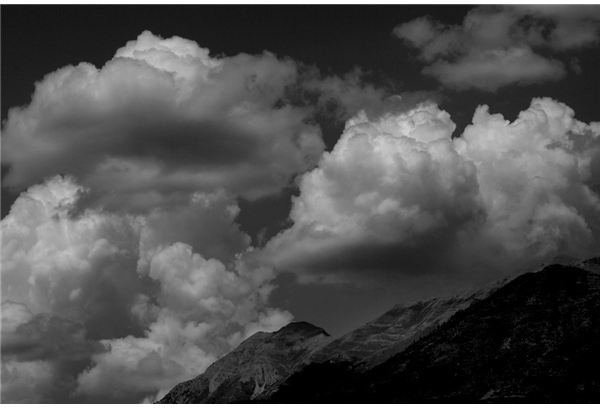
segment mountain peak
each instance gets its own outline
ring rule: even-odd
[[[524,403],[584,403],[597,402],[600,395],[600,379],[596,367],[600,357],[597,345],[600,341],[600,274],[573,266],[549,265],[542,270],[521,275],[482,299],[455,313],[448,319],[430,332],[412,341],[410,345],[379,364],[360,371],[347,364],[325,363],[308,365],[290,377],[267,402],[280,403],[348,403],[431,403],[515,402]]]
[[[600,338],[597,310],[600,305],[600,259],[594,258],[575,265],[551,264],[536,272],[525,273],[511,280],[505,279],[477,290],[448,297],[434,298],[409,305],[397,305],[376,319],[342,337],[333,340],[324,329],[304,321],[295,321],[271,333],[259,332],[249,338],[194,379],[177,385],[161,402],[166,403],[235,403],[253,401],[284,402],[391,402],[420,401],[504,401],[567,397],[587,401],[590,395],[600,395],[597,378],[579,379],[578,373],[591,372],[599,356],[595,346]],[[569,386],[557,387],[555,377]],[[452,386],[446,387],[447,381],[453,381]],[[454,372],[448,380],[447,372]]]
[[[272,333],[258,332],[248,338],[235,349],[214,363],[202,374],[191,380],[178,384],[159,402],[163,403],[227,403],[252,400],[262,398],[276,390],[277,386],[310,360],[311,355],[329,341],[329,334],[321,328],[306,322],[301,321],[291,323]]]
[[[296,321],[292,322],[278,330],[275,334],[290,334],[292,333],[297,334],[301,334],[305,336],[310,336],[310,337],[322,334],[326,336],[330,336],[324,329],[305,321]]]

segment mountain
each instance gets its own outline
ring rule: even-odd
[[[600,313],[600,257],[583,262],[549,266],[539,272],[523,274],[515,279],[468,295],[435,299],[406,306],[398,305],[375,320],[333,341],[324,330],[305,322],[293,323],[274,333],[257,333],[208,368],[204,374],[176,386],[159,402],[174,403],[246,402],[250,401],[290,403],[307,402],[522,402],[600,402],[600,375],[596,368],[600,362]]]
[[[276,389],[278,384],[309,361],[311,354],[331,340],[329,334],[322,329],[306,322],[294,322],[273,333],[258,332],[241,343],[237,348],[214,363],[202,374],[188,381],[176,385],[159,403],[229,403],[252,400],[258,398],[265,398]]]
[[[454,313],[467,307],[474,301],[483,298],[489,290],[482,290],[463,296],[458,296],[447,298],[436,298],[407,306],[403,305],[397,305],[375,320],[331,342],[315,353],[312,359],[312,363],[348,363],[358,370],[363,370],[373,367],[400,352],[417,339],[423,336],[451,317]]]
[[[214,363],[204,373],[191,380],[178,384],[159,403],[188,403],[235,402],[267,399],[290,376],[310,363],[342,363],[351,365],[351,370],[364,371],[404,349],[416,339],[434,329],[457,311],[464,308],[487,293],[487,289],[465,295],[448,298],[437,298],[407,306],[397,305],[375,320],[333,341],[324,330],[305,322],[293,323],[274,333],[259,332],[244,341],[233,351]]]
[[[595,271],[599,263],[596,258],[585,263],[585,269],[573,266],[552,265],[539,272],[521,275],[483,299],[458,312],[439,327],[382,363],[363,372],[356,371],[349,362],[326,362],[309,364],[289,378],[267,401],[303,403],[315,402],[422,403],[452,402],[457,403],[482,402],[600,402],[600,312],[600,274]]]

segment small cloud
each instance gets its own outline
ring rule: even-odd
[[[446,61],[437,61],[423,69],[423,73],[434,76],[443,83],[448,86],[458,89],[476,88],[487,91],[495,91],[501,87],[513,84],[529,84],[544,81],[552,81],[560,79],[566,75],[566,71],[562,63],[556,60],[542,57],[536,54],[529,47],[515,48],[488,50],[477,52],[472,52],[464,57],[451,63]]]
[[[557,58],[561,52],[593,46],[600,38],[600,7],[563,6],[558,8],[539,6],[481,6],[470,11],[465,17],[461,25],[445,25],[428,17],[421,17],[394,27],[393,34],[418,51],[420,57],[426,64],[423,73],[434,77],[448,87],[459,89],[477,88],[486,91],[494,91],[501,87],[513,84],[527,84],[559,80],[567,74],[564,63]]]

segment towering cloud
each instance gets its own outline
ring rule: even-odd
[[[491,277],[547,260],[559,254],[581,257],[592,254],[600,245],[600,123],[580,123],[570,108],[552,99],[537,99],[512,123],[481,105],[461,137],[456,137],[450,115],[418,93],[401,98],[365,82],[359,69],[343,77],[323,75],[317,70],[269,53],[215,57],[192,41],[177,37],[163,39],[146,31],[123,47],[101,69],[86,63],[60,68],[37,83],[30,105],[11,109],[2,130],[2,161],[10,167],[3,183],[24,190],[0,224],[2,235],[2,402],[136,402],[154,400],[176,383],[201,373],[209,364],[258,330],[275,330],[292,320],[291,314],[268,303],[279,271],[292,271],[306,281],[382,281],[401,286],[405,276],[417,281],[438,274],[458,278]],[[533,51],[538,43],[556,50],[588,45],[596,40],[594,16],[535,9],[473,10],[462,27],[445,27],[424,18],[398,28],[396,33],[419,48],[427,62],[469,65],[489,52],[498,53],[502,74],[468,75],[471,85],[495,88],[524,75],[512,69],[516,62],[530,61],[528,78],[538,78],[539,66],[555,75],[564,68]],[[251,248],[250,239],[237,223],[239,197],[250,200],[278,192],[297,180],[300,193],[293,201],[290,228],[279,233],[262,248]],[[347,124],[332,152],[325,152],[317,119],[323,115]],[[520,25],[522,15],[559,22],[550,32]],[[447,53],[458,55],[457,60],[445,60]],[[496,65],[476,72],[495,71]]]
[[[11,109],[2,130],[2,160],[9,170],[2,183],[10,187],[27,188],[2,221],[2,357],[2,401],[77,401],[136,402],[159,395],[177,382],[198,375],[211,362],[257,330],[276,330],[292,319],[290,313],[268,306],[274,270],[245,261],[251,239],[237,226],[237,197],[251,199],[279,192],[298,174],[314,167],[325,147],[315,117],[324,114],[341,121],[365,106],[386,106],[387,91],[363,83],[359,70],[343,78],[332,76],[323,78],[317,69],[269,53],[215,57],[192,41],[177,37],[165,39],[146,32],[124,45],[101,69],[87,63],[60,68],[37,83],[30,105]]]
[[[134,402],[166,392],[177,381],[194,376],[223,353],[257,330],[274,330],[289,322],[291,314],[267,307],[272,271],[264,268],[248,268],[232,252],[245,250],[248,239],[234,224],[237,207],[221,195],[195,195],[188,207],[175,214],[153,212],[147,216],[115,215],[92,209],[74,213],[78,199],[86,192],[70,178],[54,177],[42,185],[33,186],[15,202],[9,215],[2,220],[2,363],[3,377],[2,398],[6,401],[65,401],[70,395],[76,400]],[[221,258],[205,258],[194,250]],[[195,222],[200,231],[190,227]]]
[[[282,101],[285,89],[297,80],[297,64],[288,59],[280,59],[269,53],[255,56],[240,54],[233,57],[211,58],[207,49],[201,48],[194,42],[177,37],[164,40],[146,31],[118,51],[101,69],[86,63],[66,67],[50,74],[38,83],[30,106],[11,109],[3,134],[3,162],[11,167],[5,182],[10,186],[26,186],[40,181],[49,174],[68,173],[77,176],[82,184],[91,188],[96,200],[108,208],[127,207],[134,210],[144,210],[173,202],[185,201],[188,194],[220,188],[251,198],[277,191],[297,172],[306,170],[316,162],[323,148],[319,128],[306,123],[310,113],[307,108],[290,106]]]
[[[434,77],[447,86],[460,89],[473,88],[491,91],[510,84],[526,84],[560,79],[567,73],[564,63],[554,57],[565,51],[592,46],[600,40],[600,15],[596,7],[574,6],[512,6],[500,7],[484,6],[473,9],[465,16],[462,25],[445,25],[428,17],[423,17],[398,25],[393,31],[396,36],[418,50],[420,57],[427,65],[422,72]]]
[[[423,105],[401,114],[386,114],[372,119],[361,113],[349,121],[340,140],[331,153],[325,153],[318,167],[301,178],[299,196],[295,198],[291,215],[293,226],[271,240],[262,255],[279,269],[295,271],[307,280],[371,279],[378,274],[395,275],[400,282],[403,277],[435,273],[495,276],[548,261],[558,254],[581,257],[593,254],[600,242],[600,123],[583,124],[575,119],[573,110],[553,99],[537,99],[511,123],[498,114],[490,114],[487,106],[480,106],[461,137],[451,138],[455,127],[448,114],[433,105]]]

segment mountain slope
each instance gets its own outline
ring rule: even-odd
[[[159,402],[172,403],[237,402],[258,399],[265,399],[275,391],[280,383],[309,363],[321,363],[325,362],[351,364],[353,370],[365,370],[383,361],[402,350],[412,342],[435,328],[457,311],[462,309],[486,294],[488,290],[450,298],[437,298],[407,306],[398,305],[375,320],[333,341],[323,330],[307,323],[293,323],[275,333],[257,333],[245,341],[237,348],[210,366],[204,374],[176,386]],[[300,355],[290,356],[290,343],[300,350]]]
[[[552,265],[537,273],[528,273],[515,279],[486,298],[457,313],[439,328],[381,364],[363,373],[358,373],[347,363],[312,364],[288,379],[271,398],[270,402],[383,402],[387,403],[402,402],[596,402],[600,401],[600,347],[600,274],[574,267]]]
[[[474,301],[485,297],[487,290],[463,296],[457,296],[449,298],[436,298],[414,304],[409,306],[397,305],[375,320],[331,342],[315,353],[312,362],[317,363],[350,363],[355,369],[362,370],[373,367],[400,352],[417,339],[423,336],[451,317],[454,313],[467,307]]]
[[[330,340],[329,335],[322,329],[305,322],[294,322],[273,333],[259,332],[242,342],[237,348],[214,363],[202,374],[191,380],[177,384],[159,403],[228,403],[251,400],[259,397],[263,398],[276,389],[277,385],[307,362],[314,351]]]

